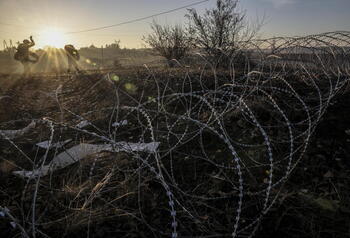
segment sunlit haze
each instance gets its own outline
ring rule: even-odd
[[[43,29],[38,36],[37,45],[38,47],[43,48],[48,46],[50,47],[63,48],[65,44],[67,44],[68,37],[67,36],[64,32],[56,28],[50,27]]]
[[[197,2],[196,0],[134,0],[130,1],[120,0],[59,0],[0,0],[0,41],[4,40],[16,42],[28,39],[31,34],[37,43],[36,48],[43,47],[49,45],[61,47],[66,41],[79,47],[92,45],[99,46],[112,43],[116,40],[121,40],[121,47],[136,48],[143,47],[142,37],[150,32],[150,24],[153,19],[151,18],[119,26],[82,33],[62,35],[66,32],[72,32],[116,24],[148,16]],[[348,11],[350,4],[349,0],[240,0],[240,8],[246,10],[248,19],[254,21],[257,17],[261,18],[265,17],[265,23],[261,31],[262,36],[297,35],[303,35],[338,30],[350,30],[350,15]],[[163,24],[185,23],[186,8],[176,11],[153,18]],[[201,13],[206,9],[214,6],[217,0],[209,0],[194,7]]]

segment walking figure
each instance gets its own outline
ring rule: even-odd
[[[73,68],[78,72],[80,72],[79,65],[78,67],[77,61],[79,61],[80,57],[78,50],[76,49],[75,48],[73,45],[69,44],[70,45],[65,45],[64,49],[65,49],[67,55],[68,63],[68,73],[70,73],[72,68]]]
[[[33,52],[29,51],[31,50],[29,49],[35,45],[35,43],[32,36],[30,36],[30,41],[26,39],[21,43],[18,45],[17,50],[14,56],[14,59],[21,62],[24,68],[24,75],[27,75],[31,73],[30,64],[32,64],[37,63],[39,59],[39,56]]]

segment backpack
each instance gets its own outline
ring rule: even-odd
[[[25,57],[26,51],[28,50],[25,46],[24,44],[19,44],[17,48],[17,50],[14,55],[14,59],[18,61],[20,61],[24,59]]]
[[[14,55],[14,59],[17,61],[21,61],[23,59],[23,55],[22,57],[21,54],[18,52],[20,51],[16,51]]]

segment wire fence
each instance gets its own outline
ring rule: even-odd
[[[210,63],[204,66],[205,70],[198,72],[181,65],[174,71],[158,72],[148,68],[134,80],[125,80],[114,72],[96,76],[77,76],[65,81],[48,95],[56,104],[56,109],[22,130],[1,130],[0,134],[26,163],[15,174],[26,181],[25,185],[16,191],[18,196],[5,199],[7,204],[19,204],[9,209],[2,206],[2,212],[24,237],[38,237],[53,229],[69,230],[80,225],[88,228],[87,234],[94,232],[95,225],[108,220],[116,230],[133,231],[140,229],[155,237],[220,237],[224,236],[241,237],[251,237],[255,235],[263,218],[286,192],[283,187],[300,160],[304,157],[317,126],[334,97],[347,85],[349,78],[349,32],[333,32],[324,34],[295,38],[275,38],[245,43],[243,51],[247,58],[245,69],[235,67],[234,59],[231,70],[224,72],[211,68]],[[29,137],[37,143],[45,141],[34,157],[30,157],[17,140],[24,137]],[[51,204],[43,206],[44,200],[49,200]]]

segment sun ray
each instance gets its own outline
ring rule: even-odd
[[[48,46],[51,47],[59,48],[63,48],[65,44],[67,44],[68,39],[66,34],[61,30],[57,28],[52,27],[48,27],[40,31],[38,39],[38,47],[39,47],[43,48]]]

